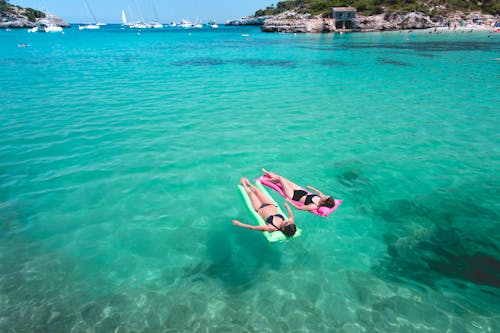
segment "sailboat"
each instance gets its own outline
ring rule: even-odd
[[[139,13],[139,20],[134,19],[136,18],[132,18],[133,20],[133,22],[129,23],[128,26],[133,29],[133,28],[138,29],[145,29],[150,28],[150,25],[144,22],[142,12],[140,7],[136,0],[134,0],[137,12]],[[129,8],[129,13],[131,13],[130,6]]]
[[[121,12],[122,20],[122,26],[127,26],[130,28],[134,28],[141,29],[148,28],[148,26],[144,23],[140,21],[136,21],[128,22],[125,12],[126,11],[122,9],[122,14]],[[130,12],[130,7],[129,9],[129,14]]]
[[[100,29],[100,25],[97,24],[97,20],[94,13],[91,8],[87,0],[85,0],[87,6],[92,15],[94,20],[94,24],[88,24],[83,26],[79,26],[79,30],[89,29],[90,30],[95,30]]]
[[[183,28],[190,28],[194,27],[194,25],[191,21],[184,19],[182,19],[180,23],[180,26]]]
[[[126,11],[122,9],[121,15],[122,25],[123,26],[127,26],[130,24],[128,24],[125,12]]]
[[[158,14],[155,3],[153,0],[152,4],[155,16],[155,20],[152,21],[148,23],[149,26],[156,29],[163,28],[164,26],[159,21]]]
[[[196,19],[196,23],[193,24],[193,27],[199,29],[203,28],[203,26],[200,22],[198,18]]]

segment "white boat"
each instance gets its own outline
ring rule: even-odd
[[[95,23],[93,24],[88,24],[81,26],[79,26],[79,30],[87,30],[85,29],[92,30],[96,30],[100,29],[100,25],[97,22],[97,20],[94,13],[87,0],[85,0],[85,2],[90,12],[91,13]]]
[[[96,30],[100,29],[100,26],[96,24],[86,24],[88,25],[80,26],[77,28],[80,30],[86,30],[84,29],[92,30]]]
[[[158,12],[156,8],[155,2],[153,0],[152,4],[155,16],[152,22],[147,23],[149,24],[151,28],[160,29],[164,27],[163,24],[159,23],[160,19],[159,20]]]
[[[171,21],[169,25],[171,27],[176,27],[177,26],[176,22],[172,21]]]
[[[149,22],[148,25],[152,28],[153,28],[157,29],[165,27],[163,26],[164,25],[156,21],[151,21],[153,22]]]
[[[63,33],[63,28],[53,24],[46,21],[39,21],[36,27],[29,29],[28,30],[29,33],[36,32],[43,32],[54,33],[59,32]]]
[[[194,25],[191,21],[183,19],[184,20],[181,20],[180,26],[183,28],[193,28],[194,26]]]
[[[129,27],[135,29],[146,29],[150,27],[148,24],[141,22],[134,22],[129,24]]]
[[[48,25],[43,28],[43,31],[46,32],[50,33],[63,32],[63,28],[55,25],[50,24],[52,25]],[[40,31],[40,28],[37,30]]]
[[[122,21],[122,26],[127,26],[128,24],[127,19],[125,13],[126,12],[122,9],[121,15]]]
[[[196,22],[194,25],[193,23],[193,27],[199,29],[203,28],[203,25],[200,23],[198,18],[197,17]]]
[[[219,27],[217,23],[215,21],[211,21],[207,24],[212,28],[217,28]]]

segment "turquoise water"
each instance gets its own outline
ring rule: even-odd
[[[476,33],[427,34],[423,32],[317,35],[263,34],[256,28],[225,28],[189,32],[185,30],[131,31],[110,25],[99,31],[66,30],[65,34],[29,34],[25,31],[0,31],[0,122],[0,331],[35,332],[494,332],[500,329],[500,253],[499,218],[500,124],[498,119],[500,82],[500,34]],[[270,244],[260,233],[232,226],[231,219],[253,222],[236,189],[240,177],[258,178],[261,166],[280,173],[302,185],[312,185],[345,201],[328,219],[295,210],[295,218],[304,235],[289,242]]]

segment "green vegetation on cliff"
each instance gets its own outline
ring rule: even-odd
[[[29,21],[34,22],[35,22],[37,18],[41,18],[45,17],[45,14],[43,12],[30,8],[26,8],[26,14],[27,16]]]
[[[308,13],[314,15],[321,15],[327,18],[331,13],[331,7],[355,7],[360,14],[367,15],[372,15],[384,13],[398,13],[405,14],[411,12],[421,12],[432,17],[439,15],[445,15],[450,12],[459,10],[465,13],[472,11],[481,11],[485,13],[496,15],[500,15],[500,3],[496,0],[484,0],[482,1],[474,0],[378,0],[290,0],[278,2],[275,7],[273,4],[265,9],[256,11],[255,16],[274,15],[290,10],[294,10],[300,13]]]
[[[15,10],[16,9],[23,10],[23,8],[19,6],[15,6],[8,3],[8,1],[4,0],[0,0],[0,17],[5,16],[5,14],[12,14],[16,15],[20,12]],[[36,22],[37,17],[38,18],[44,18],[46,14],[41,11],[30,8],[24,8],[24,13],[21,13],[31,22]]]
[[[12,6],[9,4],[4,0],[0,0],[0,14],[6,13],[10,13],[14,12]]]

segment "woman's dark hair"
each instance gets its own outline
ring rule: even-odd
[[[321,205],[321,206],[325,206],[329,208],[331,208],[335,207],[335,201],[332,197],[328,197]]]
[[[288,237],[292,237],[296,232],[296,225],[294,224],[290,224],[284,227],[283,226],[282,232]]]

